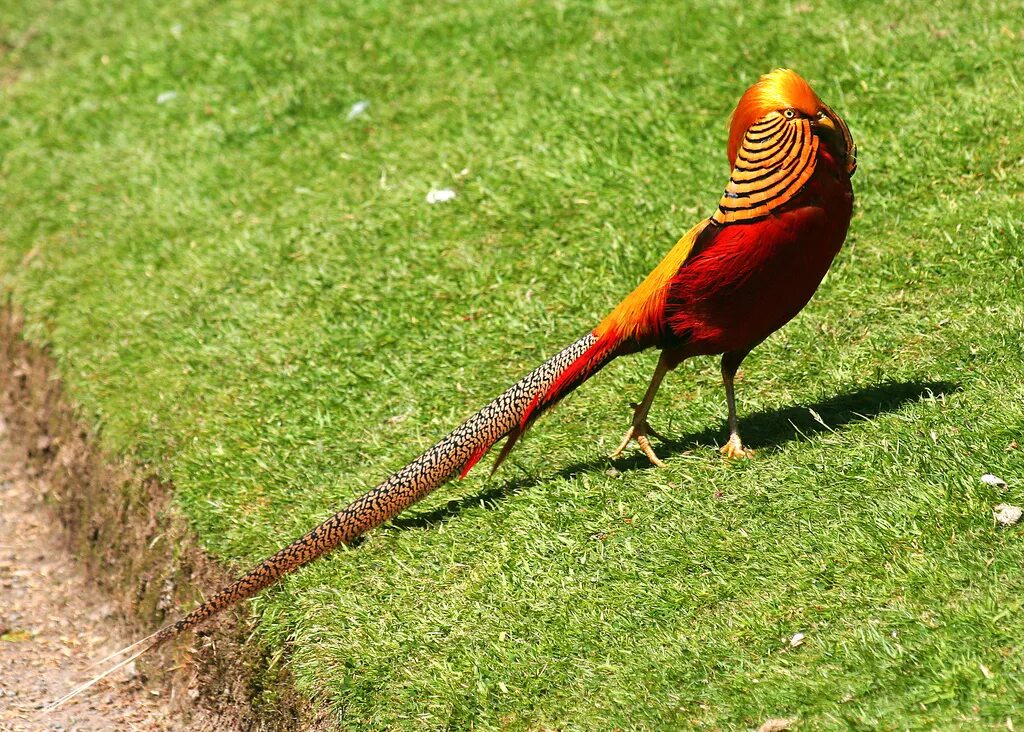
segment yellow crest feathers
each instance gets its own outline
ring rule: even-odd
[[[777,69],[764,75],[743,94],[734,111],[731,119],[728,149],[728,156],[731,167],[735,163],[735,159],[747,129],[766,114],[790,108],[797,110],[808,116],[816,116],[822,107],[822,102],[807,82],[797,73],[788,69]]]

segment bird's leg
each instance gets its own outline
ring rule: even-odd
[[[727,458],[750,458],[754,456],[754,451],[744,447],[739,433],[734,390],[734,378],[740,364],[749,351],[725,353],[722,357],[721,369],[726,395],[728,410],[728,425],[730,433],[729,440],[721,449],[721,453]]]
[[[660,460],[652,448],[648,435],[652,434],[659,439],[665,440],[651,428],[647,421],[647,417],[657,392],[665,375],[671,369],[664,354],[662,354],[641,404],[634,404],[634,414],[631,426],[616,450],[612,453],[611,458],[619,457],[631,441],[635,440],[640,448],[654,466],[665,467],[664,462]]]

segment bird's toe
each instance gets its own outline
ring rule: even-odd
[[[754,451],[744,447],[739,435],[733,434],[725,445],[721,447],[720,451],[723,456],[729,459],[749,459],[754,457]]]

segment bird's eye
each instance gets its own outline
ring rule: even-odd
[[[788,119],[793,119],[796,115],[793,109],[786,109],[783,113],[785,118]]]

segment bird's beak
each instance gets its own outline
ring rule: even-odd
[[[822,109],[812,123],[816,132],[845,165],[847,174],[852,176],[857,168],[856,147],[845,121],[826,105],[822,105]]]

